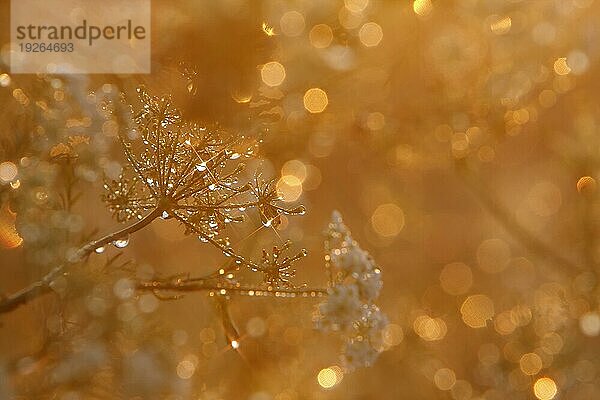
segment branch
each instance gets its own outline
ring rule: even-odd
[[[141,219],[131,225],[114,232],[96,240],[91,241],[78,249],[74,258],[55,268],[39,280],[16,292],[6,297],[0,298],[0,314],[9,312],[30,301],[51,291],[51,284],[56,277],[66,272],[69,267],[83,260],[95,250],[137,231],[145,227],[162,214],[162,209],[158,207]]]
[[[141,291],[152,291],[156,293],[161,291],[178,292],[210,292],[216,294],[232,294],[262,297],[266,296],[281,297],[322,297],[327,295],[327,290],[320,288],[278,288],[268,287],[263,289],[251,286],[241,286],[227,283],[225,284],[208,280],[199,280],[189,279],[191,280],[167,281],[153,281],[141,282],[137,285],[137,289]]]
[[[515,217],[505,208],[500,205],[483,182],[471,173],[464,162],[457,162],[456,164],[459,175],[464,180],[468,187],[476,196],[487,210],[504,226],[507,231],[520,241],[523,246],[542,259],[547,259],[557,266],[572,271],[576,271],[582,269],[576,263],[563,256],[551,246],[544,243],[519,224]]]

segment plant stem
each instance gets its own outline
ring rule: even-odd
[[[143,218],[128,226],[96,240],[91,241],[78,249],[74,258],[54,268],[38,281],[32,283],[26,287],[6,297],[0,297],[0,314],[10,312],[24,304],[51,291],[51,284],[57,276],[66,273],[69,267],[81,261],[89,255],[96,249],[137,231],[145,227],[162,214],[162,210],[157,207]]]
[[[223,290],[227,293],[249,295],[248,292],[253,292],[253,295],[258,297],[262,296],[291,297],[285,295],[295,295],[295,297],[303,297],[303,295],[314,297],[321,297],[327,294],[327,290],[320,288],[282,288],[264,289],[252,287],[240,287],[227,284],[223,285],[210,280],[202,281],[193,280],[195,281],[164,282],[162,281],[156,281],[142,282],[137,285],[138,290],[160,291],[183,292],[195,292],[208,291],[219,292]]]
[[[540,258],[549,260],[558,267],[564,269],[571,273],[581,270],[581,267],[558,252],[551,246],[544,243],[533,235],[518,223],[516,219],[506,208],[502,207],[494,197],[490,193],[490,191],[481,180],[472,175],[465,164],[457,162],[457,170],[468,186],[484,206],[505,228],[512,235],[527,249]]]

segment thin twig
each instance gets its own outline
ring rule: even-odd
[[[51,291],[51,283],[60,275],[67,272],[69,267],[81,261],[98,248],[102,247],[139,230],[150,224],[154,220],[162,214],[162,209],[157,208],[131,225],[114,232],[96,240],[91,241],[78,249],[74,258],[63,264],[56,267],[39,280],[16,292],[6,297],[0,298],[0,314],[9,312],[27,303],[32,300],[45,294]]]
[[[193,292],[213,292],[229,294],[237,294],[255,296],[259,297],[262,296],[288,297],[304,296],[317,297],[321,297],[327,294],[327,290],[322,288],[308,288],[304,287],[298,288],[260,288],[249,286],[240,286],[229,284],[218,283],[213,280],[203,280],[189,279],[191,280],[167,281],[150,281],[138,283],[137,289],[141,291]]]

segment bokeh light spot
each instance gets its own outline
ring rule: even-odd
[[[359,38],[362,44],[368,47],[372,47],[376,46],[380,43],[383,38],[383,31],[380,25],[374,22],[368,22],[361,27],[359,31]]]
[[[445,265],[442,270],[439,277],[441,285],[444,291],[452,295],[460,295],[465,293],[469,290],[473,283],[473,275],[470,267],[463,263],[456,262]]]
[[[490,24],[490,28],[493,33],[497,35],[502,35],[508,33],[510,30],[512,25],[512,21],[510,17],[501,17],[495,16]]]
[[[334,366],[320,370],[317,376],[317,380],[320,386],[326,389],[332,388],[340,382],[343,376],[343,373],[340,367],[335,366]]]
[[[539,379],[535,383],[533,387],[535,396],[540,400],[550,400],[554,398],[557,393],[557,387],[555,381],[548,377],[544,377]]]
[[[413,11],[418,15],[424,17],[430,14],[433,8],[433,5],[431,0],[415,0],[413,3]]]
[[[273,61],[267,63],[262,66],[261,71],[261,77],[263,82],[267,85],[273,87],[281,85],[285,79],[286,75],[286,71],[283,65],[277,61]]]
[[[374,131],[377,130],[381,130],[385,125],[385,117],[382,113],[378,112],[371,112],[367,117],[366,124],[369,129]]]
[[[345,7],[349,10],[355,13],[363,12],[368,5],[370,0],[344,0]]]
[[[277,192],[280,194],[285,202],[292,202],[297,200],[301,195],[303,191],[302,186],[302,181],[297,177],[293,175],[283,175],[278,181],[276,185]]]
[[[482,328],[486,326],[487,321],[493,318],[494,314],[494,305],[492,300],[488,296],[481,294],[477,294],[468,297],[463,303],[460,309],[464,323],[473,328]]]
[[[281,171],[281,176],[287,175],[291,175],[297,178],[301,182],[299,183],[303,183],[307,177],[308,172],[307,167],[302,161],[298,160],[289,160],[282,166]]]
[[[600,315],[596,312],[588,312],[581,316],[579,322],[580,328],[584,335],[594,337],[600,335]]]
[[[455,385],[456,381],[456,377],[454,371],[448,368],[442,368],[437,370],[434,376],[434,382],[437,388],[441,390],[450,390]]]
[[[0,181],[4,183],[7,183],[12,181],[17,177],[18,171],[18,170],[17,166],[13,163],[9,161],[5,161],[5,162],[0,163]]]
[[[314,26],[311,30],[309,34],[309,39],[312,45],[316,48],[322,49],[327,47],[331,44],[333,37],[333,33],[331,28],[326,24],[319,24]]]
[[[400,207],[392,203],[386,203],[378,206],[371,217],[371,223],[374,231],[379,235],[383,237],[393,237],[398,235],[404,227],[405,221],[404,213]]]
[[[293,37],[298,36],[304,31],[305,25],[305,18],[300,12],[296,11],[288,11],[281,17],[280,22],[281,31],[287,36]]]
[[[542,360],[538,354],[534,353],[526,353],[521,357],[519,362],[521,371],[527,375],[535,375],[541,370],[542,366]]]
[[[590,194],[594,192],[596,190],[597,184],[595,179],[589,176],[582,176],[577,182],[576,187],[578,192],[582,194]]]
[[[327,95],[325,91],[319,88],[311,88],[305,92],[303,97],[303,101],[305,109],[311,113],[320,113],[324,111],[327,106],[329,101]]]
[[[0,74],[0,86],[2,87],[6,87],[10,85],[11,81],[11,79],[9,75],[5,73],[1,73],[3,74]]]
[[[562,57],[557,59],[554,63],[553,67],[556,74],[559,75],[563,76],[564,75],[568,75],[571,71],[571,69],[567,63],[567,59],[566,57]]]

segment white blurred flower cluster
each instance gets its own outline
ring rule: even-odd
[[[327,299],[318,306],[317,326],[320,330],[340,332],[343,336],[345,343],[343,358],[344,365],[349,371],[358,367],[372,365],[382,348],[381,337],[382,331],[387,324],[387,319],[375,303],[382,286],[381,271],[371,256],[364,250],[353,239],[349,230],[343,223],[340,213],[335,211],[326,233],[325,250],[325,258],[330,280]]]

